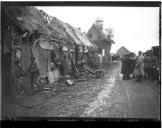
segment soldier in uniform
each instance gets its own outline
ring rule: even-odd
[[[14,62],[15,66],[15,80],[17,87],[19,90],[18,89],[19,92],[17,93],[24,94],[26,90],[26,89],[25,85],[26,87],[25,75],[26,75],[25,71],[22,69],[21,62],[17,60]]]
[[[35,57],[31,57],[31,63],[29,67],[30,79],[31,84],[31,88],[34,89],[34,85],[35,83],[40,91],[40,87],[38,82],[39,70],[36,62],[35,61]]]
[[[144,63],[145,77],[146,79],[150,79],[150,74],[151,76],[150,72],[151,68],[150,63],[151,59],[150,54],[151,51],[150,50],[146,52],[144,58]]]
[[[122,60],[122,67],[121,72],[123,75],[123,79],[122,77],[123,80],[130,79],[130,76],[129,76],[131,73],[131,67],[132,69],[131,64],[131,60],[129,56],[129,53],[127,53]]]
[[[150,68],[151,66],[150,72],[151,80],[157,80],[158,74],[158,70],[157,72],[158,63],[157,58],[151,51],[150,54],[150,59],[151,57],[150,62]]]

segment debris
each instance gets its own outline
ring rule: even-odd
[[[48,87],[44,88],[41,89],[45,90],[50,90],[50,88],[46,88]]]
[[[95,73],[97,78],[101,78],[104,77],[104,72],[100,70],[97,70]]]
[[[71,80],[69,79],[67,79],[65,83],[66,85],[71,86],[75,83]]]
[[[95,75],[95,72],[88,68],[87,67],[87,71],[92,74]]]
[[[78,82],[82,82],[88,80],[86,79],[76,79],[78,80],[74,80],[72,81]]]

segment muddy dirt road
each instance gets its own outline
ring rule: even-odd
[[[46,117],[100,117],[123,118],[149,118],[160,119],[160,87],[155,82],[151,82],[146,80],[141,83],[135,82],[135,79],[125,80],[123,82],[120,72],[121,67],[120,63],[116,63],[109,66],[108,68],[104,69],[105,75],[103,79],[88,80],[87,82],[79,82],[75,83],[75,85],[68,87],[64,85],[60,85],[53,96],[50,96],[48,92],[43,91],[33,96],[24,99],[21,103],[23,106],[16,104],[12,104],[12,107],[5,109],[5,114],[16,115],[14,116],[33,117],[37,116]]]

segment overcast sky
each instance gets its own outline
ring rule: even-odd
[[[115,53],[121,46],[124,46],[129,50],[133,52],[137,53],[139,50],[144,52],[145,51],[151,48],[151,47],[159,44],[159,8],[157,7],[63,7],[59,6],[49,7],[50,6],[46,7],[41,6],[36,8],[44,10],[47,14],[48,14],[56,17],[64,22],[66,22],[76,27],[80,27],[82,32],[87,32],[88,30],[98,17],[104,20],[104,28],[112,28],[114,31],[114,39],[115,43],[116,44],[112,45],[111,53]]]

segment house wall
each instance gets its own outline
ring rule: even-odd
[[[23,70],[26,71],[29,69],[30,61],[30,57],[32,56],[31,53],[31,47],[28,45],[24,45],[23,43],[22,48],[21,57],[22,55],[21,59]]]
[[[36,59],[36,63],[38,64],[39,72],[40,70],[40,75],[46,75],[48,71],[48,67],[51,61],[51,51],[49,50],[43,49],[39,46],[35,47],[33,47],[32,50],[33,54]]]
[[[123,47],[119,49],[118,48],[117,55],[122,56],[126,53],[129,52],[128,50]]]
[[[89,34],[93,36],[91,37],[89,37],[93,40],[98,40],[98,36],[101,36],[101,41],[103,37],[102,36],[99,32],[99,30],[98,32],[94,26],[93,25],[89,31],[88,32],[88,36]]]
[[[100,34],[98,30],[95,30],[97,29],[93,26],[89,29],[88,34],[88,35],[92,35],[92,37],[90,37],[95,43],[96,44],[98,48],[105,49],[105,57],[103,57],[103,63],[110,63],[111,61],[111,54],[110,56],[111,44],[108,42],[103,40],[102,34]],[[98,36],[101,36],[101,40],[98,39]]]
[[[2,52],[3,50],[2,55],[2,74],[1,72],[2,76],[2,94],[5,98],[5,96],[9,96],[11,93],[11,83],[12,67],[11,69],[12,65],[11,66],[12,58],[12,50],[11,52],[12,44],[11,46],[12,42],[12,32],[11,27],[6,27],[2,29],[3,34],[2,32],[4,38],[3,39]],[[6,99],[2,99],[2,103],[3,101],[4,100]]]
[[[105,61],[109,63],[111,60],[110,49],[111,51],[111,44],[107,43],[109,42],[105,42],[101,41],[103,42],[99,41],[95,41],[95,45],[96,44],[98,48],[105,49]]]

